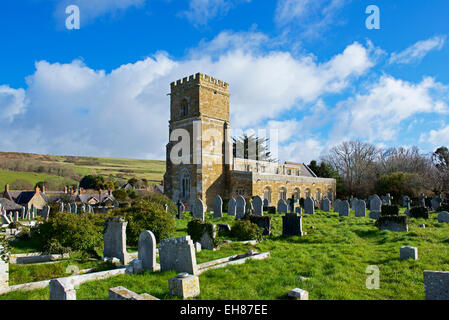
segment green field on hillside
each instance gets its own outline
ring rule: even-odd
[[[296,287],[308,290],[310,300],[359,299],[397,299],[401,300],[424,299],[423,270],[449,270],[449,223],[437,223],[436,213],[432,213],[430,219],[410,219],[409,232],[398,233],[387,231],[379,231],[372,219],[353,217],[340,217],[335,212],[323,212],[318,210],[315,215],[303,215],[303,230],[308,234],[304,237],[282,238],[282,214],[270,215],[272,219],[273,234],[257,245],[253,246],[236,243],[227,244],[218,251],[204,250],[197,254],[198,263],[239,253],[244,253],[249,249],[271,253],[271,258],[258,261],[250,261],[245,264],[210,270],[200,276],[201,295],[197,299],[285,299],[288,291]],[[78,300],[108,298],[108,289],[117,286],[123,286],[137,293],[148,293],[162,299],[172,299],[168,294],[168,280],[177,274],[173,271],[167,272],[146,272],[140,275],[129,274],[83,284],[77,292]],[[0,299],[49,299],[48,289],[11,293],[0,296]],[[378,266],[380,273],[380,289],[370,289],[366,288],[368,266]],[[399,250],[400,246],[417,246],[419,251],[419,260],[399,261]],[[176,236],[184,235],[190,218],[187,213],[185,219],[177,222]],[[206,219],[215,223],[233,223],[233,217],[213,218],[209,212]],[[21,278],[14,267],[9,274],[12,279]],[[422,223],[426,224],[426,229],[418,226]]]
[[[59,181],[63,182],[68,185],[75,183],[75,180],[66,178],[60,177],[53,175],[39,173],[25,172],[20,172],[0,170],[0,190],[3,191],[3,187],[7,184],[11,184],[13,182],[18,179],[23,179],[28,181],[34,186],[37,182],[44,181],[50,179],[55,179]]]

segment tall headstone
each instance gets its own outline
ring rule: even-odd
[[[283,229],[282,235],[283,237],[298,236],[303,236],[304,234],[302,230],[302,217],[295,213],[288,213],[282,217],[282,231]]]
[[[228,203],[228,215],[231,216],[236,216],[236,200],[233,198],[231,198]]]
[[[183,212],[185,211],[185,207],[183,203],[179,200],[178,199],[177,206],[177,219],[182,219],[183,217]]]
[[[315,210],[315,204],[313,199],[309,197],[307,197],[304,202],[305,212],[307,214],[314,214]]]
[[[104,234],[104,249],[103,253],[104,257],[113,258],[113,257],[118,258],[125,266],[128,262],[128,256],[126,250],[126,232],[127,222],[122,218],[116,217],[106,219],[106,230]]]
[[[156,262],[156,240],[154,235],[151,231],[147,230],[142,232],[139,236],[138,245],[138,258],[142,263],[142,268],[145,270],[155,271],[157,263]]]
[[[255,196],[253,199],[253,201],[254,215],[263,216],[263,202],[260,196]]]
[[[340,199],[336,199],[334,202],[334,212],[339,212],[339,207],[341,203],[341,200]]]
[[[246,203],[245,199],[241,195],[237,197],[236,204],[236,219],[240,219],[244,217],[245,213]]]
[[[329,199],[326,198],[321,201],[321,209],[326,212],[329,212],[330,210],[331,203]]]
[[[348,201],[347,200],[343,200],[345,201],[342,201],[339,207],[339,216],[349,216],[350,206]]]
[[[420,206],[425,207],[426,207],[426,206],[425,202],[427,198],[424,194],[423,192],[419,197],[419,200]]]
[[[374,195],[370,201],[370,211],[381,212],[382,201],[381,200],[378,195]]]
[[[172,270],[179,272],[186,272],[193,275],[198,275],[198,269],[196,261],[195,248],[190,236],[185,236],[183,237],[174,238],[168,239],[163,239],[160,244],[159,256],[160,260],[160,265],[161,271]]]
[[[196,199],[193,206],[193,209],[192,213],[193,217],[199,219],[203,221],[205,220],[205,209],[203,201],[200,199]]]
[[[284,214],[288,213],[288,207],[286,201],[282,199],[281,198],[278,202],[277,207],[277,212],[280,213],[286,213]]]
[[[223,202],[222,198],[218,195],[214,198],[213,204],[214,212],[214,218],[222,218],[223,216],[223,212],[222,214],[223,208]]]
[[[59,212],[64,212],[64,203],[62,202],[60,202],[59,208]]]
[[[358,217],[366,217],[366,204],[364,200],[358,200],[354,205],[355,216]]]
[[[0,258],[0,294],[7,291],[9,287],[9,263]],[[1,247],[0,245],[0,257],[1,256],[3,249],[2,245]]]

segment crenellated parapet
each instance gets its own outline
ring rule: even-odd
[[[197,73],[197,74],[186,77],[183,78],[171,83],[171,88],[174,89],[179,86],[195,84],[199,84],[204,85],[215,87],[218,89],[223,90],[228,90],[229,85],[228,83],[205,74],[201,73]]]

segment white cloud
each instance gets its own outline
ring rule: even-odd
[[[444,126],[440,129],[436,130],[432,130],[428,133],[423,133],[420,137],[420,141],[421,143],[425,143],[432,146],[432,148],[427,148],[433,150],[433,149],[441,146],[445,146],[449,145],[449,125],[445,126]]]
[[[2,85],[0,87],[0,119],[5,120],[9,122],[13,121],[15,117],[25,112],[26,107],[25,102],[25,91],[22,89],[15,89],[8,87],[10,86]]]
[[[400,64],[406,64],[418,62],[422,60],[430,51],[435,50],[440,50],[444,47],[446,40],[446,36],[437,36],[430,39],[418,42],[401,52],[397,53],[392,53],[389,61],[391,65],[395,63]]]
[[[229,10],[239,4],[244,3],[248,3],[252,0],[190,0],[189,5],[189,10],[182,13],[193,24],[198,26],[205,25],[211,20],[218,16],[222,16],[227,14]]]
[[[320,105],[319,99],[322,95],[341,91],[373,65],[368,49],[357,43],[350,44],[345,50],[328,61],[318,63],[314,57],[306,55],[296,58],[285,52],[279,51],[259,52],[257,43],[263,35],[248,34],[217,36],[229,43],[238,43],[245,40],[254,41],[257,45],[248,45],[245,51],[233,45],[227,50],[216,50],[219,40],[211,41],[211,48],[201,55],[193,54],[182,60],[173,60],[165,53],[158,53],[152,57],[119,67],[108,73],[102,70],[94,70],[80,61],[65,64],[37,61],[35,73],[27,77],[27,88],[14,90],[2,85],[16,95],[18,103],[10,110],[16,110],[11,123],[0,127],[0,134],[16,138],[14,147],[4,141],[0,141],[1,149],[43,153],[83,155],[116,156],[161,159],[165,158],[165,145],[168,139],[169,99],[166,95],[169,91],[169,83],[196,72],[203,72],[230,83],[232,127],[245,129],[249,126],[263,127],[266,120],[279,118],[296,107],[304,109],[306,105]],[[283,140],[284,146],[289,150],[295,150],[288,140]],[[289,130],[295,132],[295,123],[291,122]],[[310,153],[303,145],[300,152]],[[310,142],[309,147],[316,151],[317,147]],[[208,48],[207,43],[202,43],[201,48]],[[307,139],[319,139],[312,135]],[[300,125],[309,128],[302,121]]]
[[[420,114],[449,114],[449,107],[445,98],[449,89],[431,78],[425,78],[418,84],[411,83],[385,75],[380,78],[378,82],[371,85],[367,94],[360,94],[339,103],[337,108],[333,111],[336,124],[330,138],[339,141],[356,137],[365,138],[372,142],[379,141],[390,142],[395,140],[402,129],[401,124],[406,120]]]
[[[291,25],[301,26],[303,36],[310,37],[317,37],[330,26],[343,23],[341,18],[338,16],[343,7],[347,5],[352,0],[278,0],[275,16],[275,21],[279,26],[284,27]]]

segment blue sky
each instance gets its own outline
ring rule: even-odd
[[[169,82],[200,71],[230,83],[232,129],[279,129],[279,157],[283,160],[307,162],[316,159],[343,140],[360,139],[383,147],[415,145],[427,153],[442,145],[449,145],[449,44],[448,1],[327,0],[44,0],[3,1],[0,5],[0,32],[2,43],[0,54],[0,134],[0,150],[57,154],[163,159],[168,138]],[[80,8],[81,26],[79,30],[68,30],[65,26],[67,5],[76,5]],[[367,5],[377,5],[380,10],[380,30],[368,30],[365,25]]]

